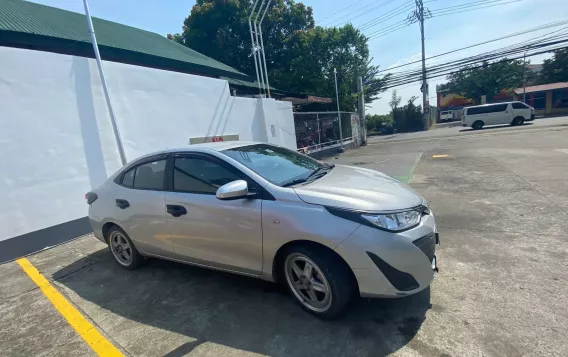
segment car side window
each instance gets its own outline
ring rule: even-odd
[[[512,107],[515,109],[527,109],[527,106],[521,103],[512,103]]]
[[[134,169],[131,169],[124,174],[122,181],[122,185],[127,187],[132,188],[134,184],[134,179],[136,168],[132,168]]]
[[[164,180],[166,164],[166,159],[159,160],[145,163],[138,166],[131,171],[135,170],[133,182],[133,188],[137,189],[156,190],[164,190]],[[123,185],[125,185],[124,180],[127,178],[126,173],[123,181]]]
[[[175,191],[179,191],[202,194],[215,194],[218,188],[230,182],[237,180],[242,179],[239,175],[226,167],[213,161],[201,158],[191,157],[178,157],[174,159],[173,187]]]

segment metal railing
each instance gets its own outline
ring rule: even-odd
[[[341,147],[354,141],[352,126],[352,116],[358,114],[350,112],[340,112],[339,118],[337,112],[295,112],[294,118],[297,146],[297,150],[307,154],[334,147]]]

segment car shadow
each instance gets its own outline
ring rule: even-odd
[[[117,266],[107,250],[102,249],[61,269],[52,275],[58,286],[110,336],[128,347],[131,354],[183,356],[206,342],[261,354],[280,356],[300,355],[311,356],[353,355],[385,356],[400,349],[412,340],[425,320],[427,311],[431,308],[429,288],[414,296],[396,299],[356,299],[343,317],[334,321],[323,321],[312,316],[296,305],[278,285],[251,278],[155,259],[150,260],[138,270],[127,271]],[[161,354],[156,340],[164,339],[163,330],[173,332],[172,336],[189,336],[191,342],[171,342]]]
[[[495,129],[510,128],[514,128],[533,125],[535,123],[532,121],[530,122],[526,122],[522,125],[518,126],[512,126],[509,124],[498,125],[486,126],[480,129],[474,129],[470,127],[466,128],[463,128],[458,131],[463,132],[478,131],[478,132]]]

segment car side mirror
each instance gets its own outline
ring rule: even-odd
[[[243,198],[248,196],[248,183],[244,180],[235,180],[224,185],[219,188],[216,193],[216,197],[221,200],[229,200]]]

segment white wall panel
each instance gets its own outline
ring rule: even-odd
[[[84,194],[101,183],[121,166],[96,64],[93,59],[28,50],[0,47],[0,241],[82,217],[87,216],[87,206],[84,201]],[[238,134],[241,140],[271,142],[295,149],[296,144],[291,103],[235,97],[230,96],[227,81],[110,62],[103,62],[109,89],[128,161],[160,149],[188,146],[190,137],[196,137]],[[271,125],[275,125],[276,137],[271,136]]]

